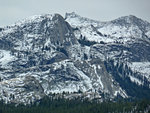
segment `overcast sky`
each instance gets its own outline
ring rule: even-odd
[[[130,15],[134,15],[150,22],[150,0],[0,0],[0,24],[1,28],[3,26],[10,25],[14,23],[19,20],[26,18],[33,15],[44,14],[50,13],[48,14],[58,13],[64,16],[66,12],[75,12],[80,15],[86,17],[97,20],[103,21],[107,21],[118,18],[118,17],[123,16]]]

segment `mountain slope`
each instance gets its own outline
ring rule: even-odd
[[[134,94],[137,93],[133,86],[140,87],[140,91],[147,90],[142,94],[148,94],[150,89],[149,82],[150,84],[149,69],[150,54],[149,49],[150,49],[149,34],[148,36],[150,24],[135,17],[125,17],[109,22],[100,22],[85,18],[73,13],[66,15],[65,20],[60,14],[48,15],[39,15],[26,19],[15,24],[14,25],[3,28],[0,33],[0,99],[7,103],[11,102],[18,103],[29,104],[38,100],[46,96],[57,98],[56,96],[72,99],[78,97],[92,99],[98,99],[101,101],[109,99],[110,100],[119,97],[126,98],[135,97]],[[126,23],[127,18],[131,18],[129,24]],[[145,63],[145,72],[141,67]],[[120,28],[121,32],[121,38],[120,33],[116,28]],[[135,22],[134,19],[142,22]],[[116,35],[112,34],[116,30]],[[132,84],[131,89],[128,84]],[[107,28],[110,31],[103,30]],[[139,32],[136,34],[134,36],[134,32]],[[146,88],[142,90],[141,86]],[[129,92],[134,89],[133,93]],[[131,35],[126,35],[127,32]],[[144,26],[140,28],[141,24]],[[136,66],[137,63],[140,66]],[[121,24],[119,24],[121,20]]]

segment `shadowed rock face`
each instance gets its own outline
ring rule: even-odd
[[[55,93],[60,95],[65,92],[68,94],[64,98],[74,98],[78,96],[83,98],[104,100],[107,99],[113,99],[117,97],[127,98],[137,93],[134,87],[141,88],[140,85],[144,86],[148,91],[150,81],[148,76],[140,72],[135,72],[135,68],[133,66],[134,62],[149,61],[149,35],[146,35],[148,28],[143,29],[145,31],[137,31],[142,38],[130,37],[120,37],[118,30],[114,36],[113,31],[103,33],[103,29],[111,26],[112,28],[121,27],[118,29],[124,30],[124,27],[119,26],[126,26],[127,16],[118,20],[109,22],[100,22],[89,19],[87,19],[73,13],[74,14],[68,14],[65,19],[60,14],[48,15],[43,15],[35,16],[20,22],[12,26],[9,26],[0,31],[0,99],[3,99],[6,103],[11,102],[29,104],[46,96],[50,96]],[[132,24],[134,18],[128,17],[130,21],[128,24]],[[149,68],[149,64],[145,63],[146,69]],[[143,25],[145,25],[144,21],[140,20]],[[131,88],[126,84],[131,84]],[[145,92],[142,94],[147,94],[150,92]],[[133,89],[132,93],[129,92]],[[143,74],[145,78],[142,78]],[[141,52],[137,51],[144,50]],[[131,30],[130,32],[135,32]],[[135,21],[134,25],[136,25]]]
[[[3,29],[4,28],[0,28],[0,33]]]

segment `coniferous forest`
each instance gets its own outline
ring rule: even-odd
[[[72,100],[60,99],[54,99],[44,98],[42,100],[31,105],[19,105],[17,106],[13,104],[7,104],[7,105],[2,102],[0,102],[0,113],[150,113],[150,100],[138,100],[130,101],[124,100],[112,102],[109,101],[100,103],[95,101],[90,101],[77,99]]]

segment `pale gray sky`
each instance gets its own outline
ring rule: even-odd
[[[110,20],[115,19],[121,16],[132,15],[134,15],[150,22],[150,0],[0,0],[0,26],[4,26],[13,24],[14,23],[19,20],[26,18],[33,15],[44,14],[50,13],[48,14],[58,13],[64,16],[66,12],[75,12],[80,15],[86,17],[93,19],[102,21],[106,21]]]

